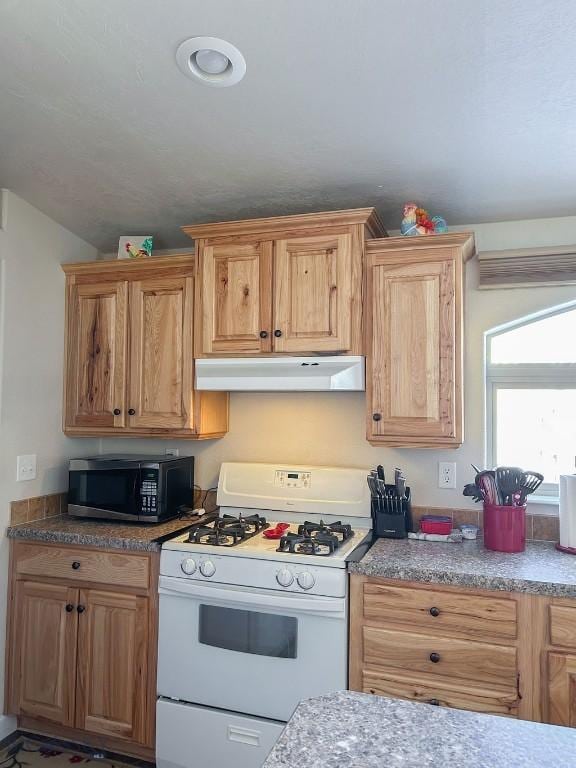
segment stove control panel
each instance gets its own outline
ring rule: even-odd
[[[275,486],[283,488],[309,488],[311,485],[311,472],[309,471],[283,470],[277,469],[275,473],[275,478],[274,482]]]

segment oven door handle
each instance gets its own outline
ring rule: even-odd
[[[288,593],[280,594],[272,594],[268,591],[251,591],[220,585],[209,585],[172,577],[159,576],[159,595],[176,595],[219,602],[224,602],[236,606],[245,605],[267,609],[286,609],[301,613],[325,615],[335,618],[345,618],[346,613],[345,608],[346,602],[345,598],[325,598]]]

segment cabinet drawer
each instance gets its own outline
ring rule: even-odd
[[[412,628],[451,636],[455,632],[477,636],[501,637],[505,639],[515,639],[517,634],[517,606],[514,600],[477,596],[440,590],[429,590],[366,582],[364,586],[364,618],[371,620],[408,625]]]
[[[482,687],[468,688],[461,685],[455,685],[441,678],[435,679],[430,677],[400,676],[396,673],[389,673],[365,669],[362,676],[362,692],[405,699],[454,708],[478,712],[508,716],[517,716],[518,698],[517,690],[513,688],[498,690],[493,687]]]
[[[572,607],[552,604],[549,608],[550,632],[550,640],[552,645],[556,645],[572,647],[576,647],[576,607]]]
[[[48,545],[25,544],[19,543],[15,553],[15,567],[17,576],[40,576],[62,578],[73,581],[90,582],[133,588],[148,589],[150,584],[150,571],[148,556],[71,548]]]
[[[517,671],[516,648],[484,643],[437,637],[383,629],[366,626],[363,633],[365,663],[399,669],[407,673],[421,673],[484,683],[492,683],[505,687],[515,688]]]

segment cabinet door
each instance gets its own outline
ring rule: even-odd
[[[76,609],[78,590],[68,587],[24,581],[16,583],[11,643],[11,710],[15,714],[41,718],[65,726],[72,726],[74,722],[76,667],[77,615]]]
[[[80,612],[78,626],[78,676],[76,718],[76,727],[94,733],[143,742],[146,734],[147,632],[148,598],[133,595],[94,590],[81,590],[79,600]]]
[[[271,288],[272,244],[269,240],[242,244],[205,244],[200,247],[199,280],[199,335],[197,339],[197,355],[223,354],[227,353],[254,354],[271,351]]]
[[[388,256],[383,261],[377,260],[371,271],[371,338],[372,354],[369,362],[368,437],[398,445],[419,443],[455,445],[462,441],[461,394],[461,320],[460,316],[461,262],[450,255],[440,259],[438,252],[418,253],[419,261],[409,261],[404,251],[397,262]]]
[[[125,424],[125,371],[127,332],[127,283],[123,281],[88,284],[68,284],[65,396],[65,427],[89,427],[122,428]]]
[[[558,653],[548,653],[548,722],[559,725],[576,727],[576,656],[567,655]]]
[[[348,233],[337,235],[303,237],[279,240],[275,243],[274,268],[274,350],[278,352],[345,352],[351,348],[351,307],[353,268],[351,248],[352,238]]]
[[[192,400],[193,390],[192,309],[192,278],[184,277],[154,278],[130,283],[130,377],[128,411],[128,426],[135,428],[157,428],[162,429],[191,428],[193,417]]]

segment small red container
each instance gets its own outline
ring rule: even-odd
[[[509,553],[524,552],[526,539],[526,506],[505,506],[484,504],[483,529],[485,547],[490,550]]]
[[[420,523],[420,529],[423,533],[447,535],[451,533],[452,527],[452,519],[446,516],[432,515],[426,515],[421,518]]]

